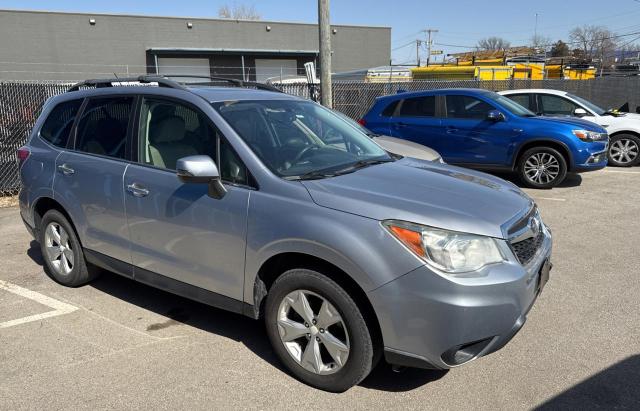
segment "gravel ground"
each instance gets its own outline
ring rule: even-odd
[[[0,260],[0,409],[288,409],[292,408],[321,409],[479,409],[483,410],[556,409],[640,409],[640,393],[640,170],[616,169],[585,174],[568,180],[562,187],[547,191],[528,190],[538,203],[545,221],[551,226],[555,237],[554,266],[549,283],[533,308],[522,331],[503,350],[448,372],[409,370],[398,374],[381,365],[360,385],[342,394],[325,393],[301,384],[282,370],[269,346],[262,324],[240,316],[210,308],[107,273],[90,285],[75,289],[63,288],[43,274],[41,253],[22,225],[17,208],[0,209]]]

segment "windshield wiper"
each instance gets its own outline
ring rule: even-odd
[[[391,162],[396,160],[392,158],[385,159],[373,159],[361,160],[351,164],[344,168],[333,172],[328,172],[324,169],[316,170],[305,173],[298,176],[288,176],[284,179],[291,180],[308,180],[328,178],[350,173],[362,168],[372,165]]]
[[[310,180],[327,178],[336,176],[337,174],[333,173],[329,173],[321,170],[315,170],[302,174],[298,176],[288,176],[284,179],[291,180]]]
[[[391,162],[397,161],[392,158],[387,158],[385,159],[374,159],[360,160],[356,162],[351,164],[343,169],[341,169],[335,172],[335,175],[340,175],[350,173],[362,168],[367,167],[373,165]]]

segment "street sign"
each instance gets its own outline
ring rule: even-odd
[[[439,55],[443,54],[443,50],[432,50],[431,53],[431,55]]]

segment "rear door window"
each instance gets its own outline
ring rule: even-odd
[[[88,153],[101,155],[120,159],[124,159],[126,155],[126,140],[134,97],[120,97],[98,98],[90,100],[83,112],[77,128],[76,150]]]
[[[436,100],[435,96],[425,96],[421,97],[417,97],[404,99],[401,106],[399,115],[405,117],[434,117],[436,112]]]
[[[57,147],[66,148],[74,122],[83,100],[73,100],[60,103],[51,111],[40,130],[40,136],[48,142]]]
[[[446,98],[447,118],[468,119],[486,119],[488,112],[495,109],[492,105],[482,100],[475,97],[462,95],[448,95]]]

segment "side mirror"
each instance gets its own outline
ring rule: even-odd
[[[184,183],[207,184],[209,185],[208,195],[213,198],[218,199],[223,198],[227,191],[221,181],[220,175],[217,167],[213,160],[208,156],[204,155],[196,155],[181,158],[177,160],[176,167],[176,172],[178,179]]]
[[[578,117],[582,117],[588,115],[587,111],[585,109],[581,108],[576,108],[573,113],[574,115]]]
[[[504,114],[497,110],[492,110],[487,113],[487,120],[495,122],[503,121],[506,119],[505,118]]]

